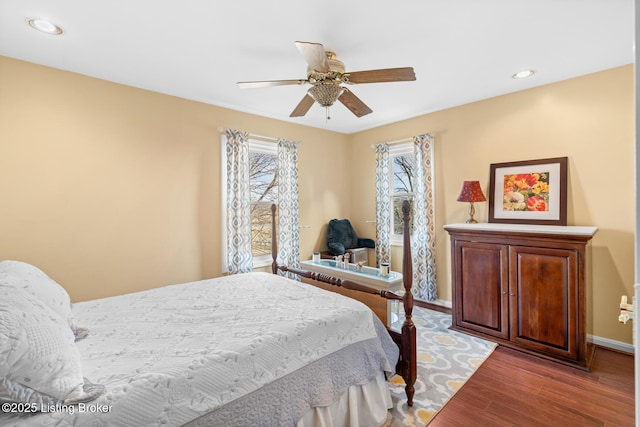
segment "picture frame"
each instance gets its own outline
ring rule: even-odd
[[[508,223],[567,226],[567,173],[568,157],[563,157],[490,164],[489,212],[489,223]]]

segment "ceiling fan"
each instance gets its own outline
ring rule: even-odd
[[[326,51],[322,44],[316,43],[296,41],[295,44],[308,65],[307,78],[301,79],[237,82],[239,88],[253,88],[273,86],[310,84],[312,86],[290,115],[290,117],[303,117],[315,102],[327,108],[327,120],[329,117],[328,108],[338,100],[359,118],[372,112],[372,110],[342,84],[353,84],[410,81],[416,81],[415,73],[412,67],[395,68],[350,72],[346,72],[344,63],[338,60],[334,52]]]

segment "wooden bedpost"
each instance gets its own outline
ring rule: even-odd
[[[402,327],[402,338],[401,342],[402,352],[405,355],[413,355],[402,362],[409,364],[406,368],[404,378],[406,385],[405,389],[407,396],[407,402],[409,406],[413,406],[413,397],[415,393],[415,383],[417,375],[416,344],[416,328],[412,318],[413,301],[412,286],[413,279],[410,234],[410,223],[409,218],[410,204],[408,200],[404,200],[402,205],[403,217],[403,283],[405,291],[403,302],[405,313],[405,320]]]
[[[277,264],[277,244],[276,204],[271,204],[272,224],[272,273],[277,275],[279,271],[297,275],[302,278],[308,279],[313,282],[325,283],[340,288],[364,293],[377,295],[387,300],[403,301],[405,319],[400,332],[390,327],[387,328],[391,337],[398,346],[400,351],[400,356],[396,366],[396,373],[402,377],[406,384],[405,388],[408,406],[412,406],[415,392],[415,383],[417,376],[417,359],[416,328],[412,319],[413,302],[412,285],[413,280],[409,217],[410,205],[408,201],[404,201],[402,206],[404,226],[404,249],[402,265],[403,269],[403,284],[405,291],[403,296],[386,290],[382,290],[349,280],[320,273]]]
[[[272,203],[271,207],[272,227],[272,242],[271,246],[272,250],[272,273],[277,274],[278,267],[277,260],[277,242],[276,219],[276,205]]]

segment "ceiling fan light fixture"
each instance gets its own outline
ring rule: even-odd
[[[309,92],[316,102],[325,107],[333,105],[343,91],[342,87],[336,84],[318,84],[310,88]]]

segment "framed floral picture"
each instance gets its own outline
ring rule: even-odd
[[[511,223],[557,225],[567,225],[567,157],[554,158],[491,164],[490,169],[489,210],[489,222],[498,223]]]

